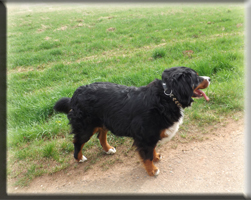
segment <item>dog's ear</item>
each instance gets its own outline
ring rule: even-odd
[[[162,81],[166,83],[173,79],[177,79],[185,72],[186,68],[184,67],[173,67],[168,69],[167,69],[163,71],[162,76]]]
[[[162,75],[162,80],[165,84],[166,82],[167,89],[168,89],[167,91],[168,93],[171,92],[171,91],[173,87],[173,85],[175,85],[182,75],[182,73],[170,73],[169,71],[165,70]]]
[[[191,99],[193,92],[193,84],[191,76],[192,75],[188,73],[185,73],[174,76],[173,81],[172,80],[171,86],[173,93],[181,104],[186,107],[186,106],[190,106],[193,101],[192,97]]]

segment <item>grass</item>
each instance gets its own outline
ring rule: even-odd
[[[166,49],[162,48],[160,48],[162,49],[159,48],[155,49],[152,55],[152,58],[156,59],[160,58],[165,57],[166,53]]]
[[[8,83],[7,92],[7,114],[8,178],[15,179],[17,185],[25,186],[35,177],[45,174],[51,174],[70,167],[74,163],[72,155],[73,151],[72,138],[66,115],[53,113],[53,105],[58,99],[64,96],[71,96],[77,87],[97,81],[107,81],[120,84],[139,86],[145,85],[156,78],[160,78],[164,69],[176,66],[185,66],[195,69],[200,75],[211,76],[212,84],[205,91],[210,98],[209,103],[201,99],[196,99],[191,109],[185,110],[185,119],[180,131],[180,137],[184,140],[201,139],[204,135],[192,136],[187,131],[191,125],[199,129],[217,123],[226,117],[244,111],[244,7],[240,5],[169,5],[143,6],[131,5],[102,7],[97,5],[89,6],[77,5],[49,4],[41,6],[17,6],[8,4],[7,61]],[[96,163],[103,154],[94,153],[88,150],[96,146],[102,151],[95,135],[84,147],[85,155],[92,158],[86,162]],[[131,143],[125,139],[109,134],[108,139],[110,144],[114,146],[126,146],[124,157],[129,153]],[[110,160],[103,164],[104,170],[114,161]],[[85,169],[90,169],[91,165],[86,164]]]

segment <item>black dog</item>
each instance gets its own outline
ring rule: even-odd
[[[79,87],[75,92],[71,98],[62,98],[55,104],[54,109],[57,111],[66,113],[72,127],[72,133],[74,133],[74,156],[77,161],[83,162],[87,159],[82,155],[82,149],[85,143],[97,132],[100,143],[107,154],[112,154],[116,152],[115,148],[109,145],[106,139],[106,135],[109,129],[114,135],[132,137],[147,172],[150,176],[159,174],[159,169],[152,163],[161,160],[160,154],[156,153],[155,148],[158,141],[164,138],[169,140],[174,136],[182,122],[183,114],[183,108],[190,106],[193,101],[192,97],[203,97],[207,100],[210,100],[200,89],[207,88],[210,83],[210,77],[200,76],[193,70],[185,67],[174,67],[164,71],[162,75],[162,80],[157,79],[146,86],[138,87],[131,87],[105,82],[98,82]]]

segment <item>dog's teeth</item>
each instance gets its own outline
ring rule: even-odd
[[[82,154],[82,159],[78,161],[80,162],[84,162],[88,159],[83,155]]]

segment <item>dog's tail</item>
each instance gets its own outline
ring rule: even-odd
[[[71,109],[70,104],[71,98],[64,97],[62,98],[56,102],[56,104],[54,106],[54,110],[60,112],[67,114],[68,114]]]

